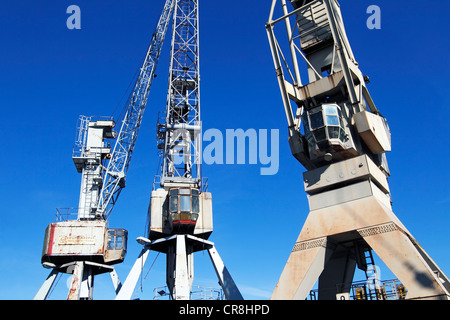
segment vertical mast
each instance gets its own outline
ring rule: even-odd
[[[178,0],[175,6],[172,33],[172,47],[169,74],[169,84],[165,119],[165,123],[159,125],[159,136],[164,138],[164,142],[159,145],[164,146],[162,172],[161,186],[176,185],[185,185],[195,187],[200,187],[201,178],[200,161],[201,144],[200,139],[201,126],[200,115],[200,89],[199,84],[200,80],[199,71],[198,4],[198,0]]]
[[[213,242],[207,240],[213,231],[212,208],[212,196],[202,184],[201,167],[201,136],[199,72],[199,40],[198,33],[199,27],[198,0],[175,0],[172,33],[172,43],[166,111],[163,117],[158,117],[157,145],[162,151],[163,161],[159,186],[153,186],[148,214],[147,238],[140,236],[137,240],[143,247],[141,252],[117,296],[116,300],[131,299],[150,249],[166,254],[166,283],[172,299],[177,300],[189,299],[194,276],[194,252],[207,250],[223,290],[227,299],[242,300],[242,296],[216,250]]]

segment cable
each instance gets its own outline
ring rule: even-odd
[[[51,295],[55,289],[60,280],[62,276],[62,273],[60,272],[57,277],[56,282],[52,287],[51,291],[48,294],[46,299],[48,299]]]
[[[146,274],[144,278],[142,280],[142,272],[141,274],[141,278],[140,289],[142,293],[143,291],[143,281],[145,281],[150,271],[154,265],[156,261],[159,256],[160,252],[159,251],[155,258]],[[135,289],[135,291],[133,295],[133,300],[137,294],[138,289]]]

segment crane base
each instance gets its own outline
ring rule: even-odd
[[[209,241],[190,235],[174,235],[166,238],[162,238],[152,241],[148,239],[138,238],[138,242],[145,245],[131,270],[115,300],[130,300],[147,258],[150,250],[166,253],[167,259],[167,284],[173,300],[189,300],[190,296],[190,289],[192,285],[193,277],[193,253],[198,251],[207,250],[226,298],[229,300],[242,300],[243,298],[217,251],[213,242]]]
[[[65,273],[72,274],[72,279],[67,299],[70,300],[92,300],[93,296],[94,280],[94,276],[105,273],[109,273],[113,282],[116,293],[120,290],[121,284],[114,267],[89,261],[73,261],[71,262],[56,266],[57,265],[46,264],[46,266],[51,266],[52,270],[47,278],[34,298],[34,300],[46,300],[53,286],[57,276],[60,273]]]
[[[450,299],[450,283],[448,279],[392,211],[389,197],[370,177],[336,189],[320,192],[309,196],[310,212],[291,253],[271,298],[276,299],[305,299],[315,283],[319,279],[319,299],[336,299],[336,295],[345,291],[345,283],[351,284],[356,266],[361,269],[365,268],[360,248],[367,247],[374,251],[383,262],[400,280],[407,290],[406,299]],[[321,172],[322,180],[331,177],[329,167]]]

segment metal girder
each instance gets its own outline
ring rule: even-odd
[[[52,270],[47,278],[35,296],[33,300],[43,300],[47,299],[49,293],[59,272],[57,269],[52,269]]]
[[[208,249],[208,253],[215,269],[220,284],[224,292],[225,296],[227,300],[243,300],[243,298],[231,275],[222,260],[215,247],[214,246]]]
[[[135,144],[143,117],[156,68],[169,23],[176,0],[166,0],[164,7],[151,41],[147,54],[132,92],[127,102],[127,107],[115,145],[104,176],[103,187],[101,192],[97,210],[104,218],[108,218],[112,210],[123,187],[125,187],[125,181]]]
[[[190,298],[190,290],[192,285],[193,275],[193,253],[198,251],[207,250],[221,286],[228,300],[244,300],[231,275],[222,260],[215,247],[213,242],[190,235],[173,235],[168,237],[159,239],[152,241],[141,237],[136,240],[144,246],[122,287],[116,297],[116,300],[130,300],[143,269],[149,253],[150,249],[165,253],[167,256],[167,284],[172,296],[173,300],[184,300]]]
[[[172,46],[169,73],[169,85],[164,123],[159,124],[159,135],[163,140],[160,146],[164,145],[163,155],[163,162],[161,170],[161,187],[167,182],[195,184],[199,188],[201,181],[201,144],[200,135],[201,129],[200,106],[199,46],[198,29],[199,25],[198,0],[177,0],[175,5],[172,32]]]
[[[149,246],[144,246],[136,261],[126,279],[119,291],[115,299],[116,300],[131,300],[133,294],[140,275],[142,271],[149,254],[150,248]]]

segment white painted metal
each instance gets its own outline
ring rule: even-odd
[[[75,261],[56,266],[49,264],[51,267],[51,272],[42,286],[34,298],[34,300],[46,300],[52,288],[59,273],[65,273],[72,274],[72,278],[71,285],[69,290],[68,299],[75,300],[81,299],[88,300],[93,299],[94,277],[96,275],[104,273],[109,273],[116,291],[120,290],[121,284],[114,267],[89,261]]]
[[[364,111],[355,114],[354,117],[355,124],[359,134],[373,153],[377,154],[386,152],[391,151],[391,137],[390,133],[389,128],[385,119],[375,114]]]
[[[188,263],[187,250],[186,243],[184,235],[176,235],[176,257],[175,264],[176,266],[175,271],[175,275],[173,292],[174,300],[189,300],[190,296],[190,291],[191,289],[189,283]]]
[[[49,226],[46,233],[46,239],[48,238],[44,245],[44,250],[43,255],[48,258],[55,259],[58,257],[71,256],[96,256],[103,257],[106,248],[105,246],[105,242],[107,234],[107,225],[105,221],[66,221],[64,222],[54,223]]]
[[[49,293],[54,283],[59,272],[57,269],[52,269],[49,275],[35,296],[33,300],[43,300],[47,299]]]
[[[214,246],[208,249],[208,253],[215,269],[217,276],[219,280],[219,283],[223,290],[227,300],[243,300],[243,298],[235,283],[223,262],[219,254]]]
[[[164,123],[158,124],[160,138],[164,137],[160,145],[164,145],[161,184],[170,183],[194,185],[200,189],[202,180],[200,163],[201,145],[200,134],[201,130],[200,109],[199,42],[199,27],[198,0],[176,0],[173,19],[171,56],[169,72],[169,85],[167,97],[167,103]]]
[[[212,207],[212,198],[203,183],[201,168],[201,138],[199,52],[199,12],[197,0],[175,0],[174,6],[171,53],[166,111],[163,117],[158,119],[157,145],[162,151],[162,163],[160,181],[155,180],[148,212],[147,240],[141,237],[136,240],[144,246],[145,250],[149,249],[166,253],[166,282],[173,300],[190,299],[190,291],[194,275],[194,252],[207,249],[210,245],[207,241],[213,230]],[[119,299],[129,299],[141,271],[135,264],[117,297]],[[183,209],[181,205],[182,200],[188,203]]]
[[[130,300],[138,280],[142,271],[150,248],[167,254],[167,285],[174,300],[190,299],[190,290],[194,276],[193,269],[193,258],[194,252],[208,250],[212,263],[218,277],[219,282],[228,300],[242,300],[243,298],[231,275],[225,266],[216,249],[213,242],[190,235],[173,235],[168,237],[155,240],[144,239],[140,238],[138,243],[146,243],[115,300]]]
[[[91,299],[94,285],[94,275],[106,272],[111,272],[111,266],[94,266],[89,261],[113,264],[122,262],[126,251],[126,230],[115,230],[122,233],[123,237],[118,237],[110,235],[111,230],[106,227],[106,222],[116,202],[121,190],[125,187],[125,181],[131,158],[148,99],[149,93],[164,40],[174,6],[175,0],[166,0],[138,77],[128,100],[119,133],[112,131],[116,123],[111,119],[95,119],[81,115],[73,155],[73,160],[77,169],[82,175],[77,220],[51,224],[47,229],[44,245],[42,263],[53,267],[54,271],[44,284],[37,296],[45,299],[54,280],[54,274],[61,272],[73,273],[73,279],[69,299]],[[120,288],[120,283],[115,272],[111,274],[116,291]],[[62,267],[69,261],[75,261],[74,271],[70,268]],[[116,138],[114,148],[111,152],[109,144]],[[115,250],[119,247],[123,250]]]
[[[337,249],[344,250],[343,243],[349,243],[363,239],[377,254],[406,287],[408,291],[407,298],[414,299],[429,297],[442,298],[449,296],[449,284],[448,280],[435,264],[429,261],[429,257],[417,249],[419,246],[409,232],[391,210],[389,203],[385,201],[385,194],[368,179],[367,181],[330,191],[325,196],[321,193],[310,197],[321,197],[328,202],[324,204],[318,201],[316,206],[310,204],[311,210],[294,247],[272,297],[274,299],[305,299],[315,282],[326,268],[335,270],[344,265],[348,265],[348,261],[338,261],[333,255]],[[353,252],[354,248],[349,246],[347,252]],[[365,184],[369,189],[364,190]]]
[[[149,254],[150,250],[150,246],[145,246],[140,253],[137,259],[127,277],[125,281],[119,291],[115,299],[118,300],[131,300],[134,290]]]
[[[94,279],[93,268],[91,267],[87,264],[85,264],[81,280],[80,287],[79,299],[84,300],[92,300],[93,298]]]
[[[367,272],[367,264],[362,258],[366,249],[374,251],[400,280],[407,290],[406,299],[449,299],[450,283],[448,279],[426,253],[392,211],[389,188],[387,178],[389,174],[385,153],[391,150],[391,138],[387,121],[380,114],[369,94],[366,83],[353,54],[346,34],[339,5],[336,0],[291,0],[294,11],[288,12],[285,0],[273,0],[268,21],[266,27],[289,129],[289,140],[292,154],[308,171],[303,174],[305,190],[308,194],[310,212],[273,293],[272,299],[306,299],[315,281],[319,281],[319,299],[333,299],[349,291],[356,266]],[[286,46],[291,56],[291,65],[287,61],[275,34],[275,25],[284,20],[288,41]],[[293,76],[292,71],[297,75],[296,57],[298,53],[306,62],[309,83],[304,84]],[[277,2],[281,7],[282,17],[274,19]],[[295,121],[292,110],[294,103],[297,107]],[[292,28],[290,19],[295,18],[296,27]]]
[[[148,212],[149,218],[149,237],[153,239],[159,237],[165,237],[172,234],[172,228],[171,224],[167,222],[167,207],[168,191],[159,187],[158,189],[152,191],[151,196],[150,204]],[[213,230],[212,199],[211,193],[207,192],[203,192],[199,194],[199,210],[197,222],[193,231],[193,235],[207,239]]]
[[[113,269],[110,273],[110,275],[116,294],[119,292],[122,286],[122,284],[115,269]]]
[[[80,140],[85,143],[80,145],[76,144],[74,151],[73,159],[78,171],[82,173],[78,210],[78,220],[91,220],[96,219],[96,212],[95,208],[99,200],[99,196],[102,186],[102,165],[104,158],[112,151],[106,146],[105,139],[113,137],[112,130],[116,124],[111,120],[94,120],[82,116],[80,119],[79,132]]]
[[[50,263],[57,267],[61,264],[77,260],[84,261],[84,260],[111,265],[121,263],[124,259],[126,252],[127,232],[122,229],[109,229],[106,221],[100,220],[93,220],[79,221],[74,220],[68,221],[53,223],[48,226],[45,233],[44,243],[42,255],[42,263]]]

